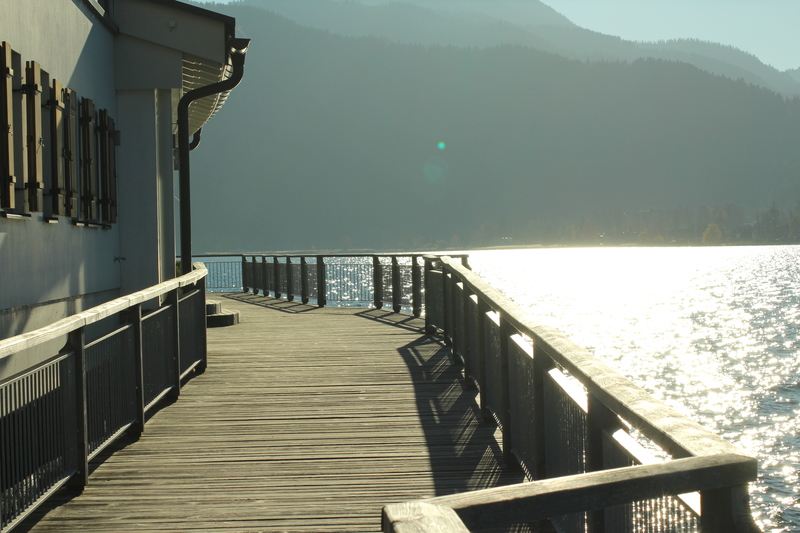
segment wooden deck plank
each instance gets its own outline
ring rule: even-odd
[[[465,391],[459,383],[460,371],[437,341],[423,334],[421,320],[376,309],[317,308],[250,294],[222,296],[223,307],[241,312],[240,325],[209,330],[209,371],[192,379],[182,391],[180,399],[152,416],[141,439],[118,449],[98,463],[83,494],[72,499],[62,494],[40,511],[22,529],[40,533],[59,531],[367,532],[380,530],[380,510],[386,504],[517,482],[522,475],[502,471],[494,426],[478,422],[474,391]]]

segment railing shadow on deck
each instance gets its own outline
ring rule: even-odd
[[[442,496],[483,488],[522,482],[524,478],[522,471],[504,469],[502,460],[503,454],[495,435],[496,425],[483,421],[476,400],[476,390],[463,387],[460,365],[455,365],[449,350],[432,337],[423,334],[418,340],[398,348],[398,353],[407,365],[415,392],[416,407],[423,429],[427,445],[436,494]],[[382,323],[390,323],[384,320],[377,319]],[[364,318],[376,319],[360,314]]]
[[[319,307],[312,305],[302,303],[298,301],[290,301],[262,296],[250,293],[223,293],[219,294],[214,294],[212,298],[224,298],[282,312],[295,314],[315,311]]]
[[[689,531],[707,533],[759,532],[750,514],[747,483],[756,479],[757,463],[732,445],[659,402],[554,329],[535,324],[517,305],[457,262],[445,257],[425,256],[426,332],[442,335],[445,343],[465,362],[465,378],[480,390],[481,411],[496,419],[502,430],[502,450],[506,464],[520,463],[532,482],[386,506],[383,517],[384,533],[416,532],[463,533],[477,529],[549,522],[562,532],[601,533],[608,531]],[[633,437],[638,434],[645,444],[659,449],[664,458],[656,457]]]
[[[463,387],[463,367],[454,361],[450,349],[437,337],[424,334],[424,321],[411,315],[393,312],[385,309],[365,308],[354,313],[355,317],[419,334],[417,339],[396,349],[408,369],[410,380],[415,392],[415,408],[420,421],[428,451],[435,496],[444,496],[477,489],[518,483],[524,480],[524,474],[520,469],[508,470],[503,468],[503,453],[495,434],[497,430],[495,423],[482,419],[477,398],[477,390]],[[314,312],[330,313],[339,311],[352,312],[352,308],[326,308],[250,293],[219,294],[219,297],[249,304],[266,309],[292,314]]]

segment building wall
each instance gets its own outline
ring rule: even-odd
[[[8,42],[27,60],[34,60],[40,63],[43,69],[79,94],[92,98],[98,107],[109,109],[112,115],[116,115],[115,72],[115,39],[111,31],[103,25],[98,23],[96,17],[78,0],[38,0],[4,1],[0,5],[0,40]]]
[[[120,236],[118,223],[106,229],[74,226],[68,217],[58,217],[58,223],[46,223],[42,212],[34,212],[29,219],[0,219],[0,339],[35,329],[63,317],[119,296],[120,280]],[[8,42],[24,61],[37,61],[52,79],[58,80],[81,96],[93,99],[97,108],[106,108],[113,118],[117,113],[115,78],[114,37],[80,2],[57,0],[26,0],[0,3],[0,40]]]
[[[116,297],[148,287],[175,277],[175,197],[174,142],[177,104],[182,92],[184,54],[215,64],[225,62],[227,32],[232,31],[232,19],[170,0],[111,0],[109,12],[115,22],[109,27],[81,0],[0,0],[0,41],[8,42],[24,61],[37,61],[50,76],[83,97],[93,99],[96,109],[106,109],[114,119],[120,145],[116,148],[117,222],[76,226],[72,217],[59,216],[50,221],[42,212],[33,212],[30,217],[0,218],[0,339],[28,332]],[[42,108],[44,121],[49,112]],[[45,193],[50,188],[45,177]],[[27,177],[17,176],[18,184]],[[50,98],[43,93],[43,103]]]

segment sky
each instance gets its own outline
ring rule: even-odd
[[[800,68],[800,0],[541,0],[582,28],[630,40],[653,41],[680,38],[693,38],[730,45],[756,56],[763,62],[780,70]],[[431,0],[395,0],[427,5],[436,4]],[[216,0],[227,3],[231,0]]]
[[[733,46],[756,56],[763,62],[781,70],[800,68],[800,0],[542,0],[547,4],[579,26],[602,33],[621,37],[629,40],[650,41],[677,38],[695,38]]]

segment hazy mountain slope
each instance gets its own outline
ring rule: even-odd
[[[523,26],[532,26],[543,25],[573,27],[574,25],[570,20],[549,6],[537,0],[400,0],[405,2],[437,10],[454,13],[474,13]],[[369,5],[384,5],[392,2],[392,0],[361,0],[361,3]],[[353,0],[336,0],[347,2]]]
[[[788,96],[800,95],[800,81],[761,62],[754,56],[729,46],[695,40],[676,40],[654,43],[631,42],[578,27],[548,6],[536,0],[518,2],[511,0],[491,2],[476,0],[411,0],[407,2],[311,0],[243,0],[245,4],[272,10],[303,25],[349,36],[375,36],[402,43],[483,47],[504,44],[522,45],[586,61],[629,61],[650,57],[686,62],[709,72],[771,89]],[[246,21],[239,21],[246,27]]]
[[[434,44],[467,47],[483,47],[504,44],[518,44],[551,51],[552,45],[529,30],[518,25],[470,11],[453,12],[433,9],[408,3],[397,3],[370,5],[347,1],[341,2],[330,0],[245,0],[244,4],[273,11],[302,25],[346,36],[373,36],[400,43],[417,44]],[[240,20],[239,25],[246,31],[248,23]],[[543,20],[550,20],[554,17],[544,16]],[[223,5],[214,9],[224,9]]]
[[[227,11],[248,24],[253,41],[247,59],[245,79],[204,134],[204,143],[192,154],[195,246],[199,250],[340,248],[345,241],[355,247],[384,248],[427,246],[457,237],[465,244],[482,244],[489,235],[578,221],[605,210],[737,204],[761,209],[775,199],[793,202],[800,196],[800,154],[800,101],[786,102],[774,93],[707,74],[689,65],[655,60],[588,64],[522,47],[472,49],[399,45],[372,38],[348,38],[306,28],[263,10],[233,5]]]

